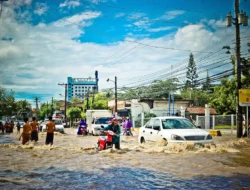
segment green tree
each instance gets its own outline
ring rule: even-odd
[[[209,91],[211,87],[210,78],[207,74],[206,81],[203,85],[202,88],[202,90]]]
[[[218,114],[233,114],[237,111],[235,110],[236,106],[236,92],[235,81],[236,83],[235,77],[231,79],[225,78],[224,77],[221,81],[221,85],[214,88],[214,95],[212,99],[211,97],[210,106],[214,108],[215,108]]]
[[[17,115],[20,117],[28,117],[32,115],[32,108],[30,103],[26,100],[20,100],[16,102]]]
[[[118,99],[121,100],[128,100],[142,98],[167,98],[169,93],[170,92],[174,92],[177,90],[178,80],[174,78],[173,79],[163,80],[155,80],[151,85],[147,86],[140,87],[136,88],[122,88],[120,93],[118,93]]]
[[[75,107],[77,107],[75,106],[83,101],[79,98],[77,97],[76,97],[72,97],[71,102],[72,102],[72,106]]]
[[[49,116],[51,114],[52,110],[52,108],[51,103],[47,105],[47,103],[42,103],[40,107],[40,108],[39,112],[38,117],[40,120],[44,120],[46,116]]]
[[[235,114],[236,112],[236,85],[235,87],[236,82],[236,78],[235,76],[232,78],[223,78],[221,81],[221,85],[214,88],[214,97],[211,99],[210,104],[213,108],[214,107],[219,114]],[[241,60],[242,80],[241,79],[242,87],[242,88],[249,89],[250,87],[250,58],[246,58],[242,57]],[[235,56],[234,54],[231,58],[232,63],[234,70],[235,68]],[[247,43],[249,49],[248,50],[250,54],[250,43]]]
[[[191,53],[190,55],[188,67],[187,66],[188,72],[187,70],[186,77],[187,79],[185,88],[195,88],[197,85],[198,74],[196,72],[196,65],[195,63],[193,54]]]
[[[67,112],[67,117],[74,118],[80,118],[81,116],[81,112],[80,108],[72,107],[68,109]]]
[[[181,91],[181,93],[180,97],[184,99],[189,99],[193,100],[194,107],[195,106],[199,106],[203,107],[210,102],[210,101],[212,94],[207,94],[209,93],[202,91],[204,90],[195,89],[193,90],[189,88],[187,89],[185,89]]]
[[[3,89],[0,85],[0,116],[11,116],[14,111],[16,110],[16,106],[15,102],[14,93],[13,91],[7,92],[7,91],[4,87]]]
[[[88,101],[89,107],[91,109],[108,109],[108,100],[105,94],[95,94],[94,99],[92,98],[94,97],[90,97]],[[83,109],[86,110],[87,110],[87,100],[85,100],[83,105]]]

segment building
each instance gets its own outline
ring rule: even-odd
[[[68,87],[67,92],[68,102],[71,102],[72,98],[73,97],[77,97],[83,100],[86,99],[89,93],[94,91],[98,91],[98,71],[95,71],[95,78],[90,78],[92,77],[86,78],[76,78],[68,77]]]
[[[127,101],[118,101],[117,103],[118,113],[120,109],[121,110],[130,110],[131,116],[134,120],[136,120],[140,119],[140,115],[142,112],[147,113],[153,114],[157,116],[166,116],[179,114],[182,108],[184,110],[192,105],[192,100],[188,100],[178,99],[175,100],[174,105],[171,103],[170,107],[167,99],[142,99],[138,100],[134,99],[135,100]],[[114,110],[115,104],[115,102],[116,101],[112,100],[108,102],[108,106],[112,109]]]

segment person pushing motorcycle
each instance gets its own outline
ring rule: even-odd
[[[115,148],[118,149],[120,149],[120,136],[121,132],[120,127],[118,123],[118,119],[117,118],[113,118],[112,121],[112,123],[108,125],[102,130],[107,131],[109,130],[112,131],[117,135],[112,136],[112,141],[114,145],[115,143]]]

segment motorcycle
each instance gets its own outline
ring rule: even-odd
[[[87,127],[85,126],[79,126],[78,130],[77,135],[87,135],[88,134],[87,129]]]
[[[133,132],[132,134],[131,129],[124,129],[123,135],[128,136],[133,136]]]
[[[99,151],[111,148],[113,147],[112,136],[113,136],[117,135],[112,131],[101,131],[101,133],[98,139],[97,146],[96,145],[96,150]]]

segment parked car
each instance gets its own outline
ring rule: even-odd
[[[62,121],[61,119],[55,119],[51,120],[55,123],[56,132],[64,133],[64,125],[65,125]],[[47,119],[43,120],[45,121],[40,125],[40,131],[45,132],[46,132],[46,125],[49,120]]]
[[[154,141],[161,140],[161,139],[165,140],[169,143],[180,143],[191,142],[195,144],[206,144],[211,143],[213,145],[214,141],[211,135],[207,132],[205,130],[199,129],[192,123],[187,119],[182,117],[178,117],[166,116],[164,117],[159,117],[151,118],[144,126],[140,128],[138,138],[139,143],[144,143],[148,141]]]

